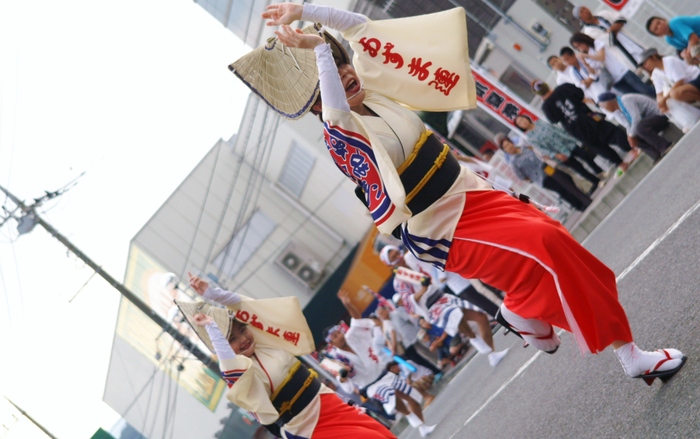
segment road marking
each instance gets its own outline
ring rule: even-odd
[[[616,281],[618,282],[623,279],[626,275],[640,263],[669,235],[674,231],[693,213],[700,207],[700,199],[688,210],[662,235],[658,238],[631,264],[619,275],[617,276]]]
[[[524,372],[530,364],[534,362],[538,358],[542,351],[537,351],[535,355],[522,366],[517,372],[496,391],[474,414],[462,425],[465,426],[475,417],[499,394],[514,380]]]
[[[667,237],[674,231],[691,215],[700,207],[700,200],[699,200],[689,209],[672,225],[658,238],[634,261],[621,273],[616,278],[617,283],[621,280],[633,269],[640,263]],[[537,351],[537,353],[529,360],[484,403],[463,425],[465,426],[473,419],[497,396],[512,382],[518,377],[538,358],[542,351]],[[448,438],[451,439],[458,433],[456,432]],[[556,333],[561,334],[564,330],[560,330]]]

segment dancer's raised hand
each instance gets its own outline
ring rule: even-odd
[[[270,26],[288,25],[293,22],[301,19],[303,9],[302,5],[291,3],[281,3],[279,4],[274,4],[267,6],[266,11],[262,13],[262,18],[268,20],[265,25]]]
[[[300,29],[294,29],[287,25],[281,25],[275,33],[279,41],[288,47],[307,49],[312,49],[317,46],[326,42],[318,34],[306,34]]]

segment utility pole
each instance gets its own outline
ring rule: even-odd
[[[58,439],[52,434],[44,427],[37,421],[34,419],[20,407],[11,400],[6,397],[4,398],[22,414],[25,417],[41,430],[45,434],[52,439]]]
[[[53,227],[45,221],[35,212],[35,208],[41,199],[31,206],[27,206],[20,200],[0,185],[0,191],[4,192],[20,209],[23,215],[18,219],[18,230],[20,234],[27,233],[33,229],[36,224],[40,225],[49,233],[89,266],[128,300],[143,312],[148,317],[169,334],[188,351],[214,372],[217,376],[221,375],[217,362],[212,361],[211,357],[203,352],[187,338],[131,291],[105,271]]]

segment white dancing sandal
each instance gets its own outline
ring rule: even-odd
[[[681,369],[688,358],[680,351],[676,349],[662,349],[652,352],[640,350],[634,343],[629,343],[615,350],[615,352],[622,366],[628,376],[643,379],[647,385],[651,386],[654,380],[658,378],[665,383]]]

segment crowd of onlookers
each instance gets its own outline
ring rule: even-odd
[[[599,156],[617,167],[615,175],[622,175],[632,161],[642,152],[648,155],[656,164],[675,144],[662,134],[673,124],[682,132],[687,132],[700,118],[700,16],[682,16],[667,20],[661,17],[651,17],[646,24],[647,32],[665,39],[676,51],[674,55],[662,56],[656,48],[641,46],[625,28],[627,21],[620,13],[609,9],[593,12],[585,6],[574,8],[573,14],[584,24],[582,30],[572,35],[569,46],[560,48],[559,55],[547,58],[547,64],[556,74],[555,85],[551,86],[543,81],[533,81],[531,90],[542,98],[542,111],[547,119],[532,120],[529,116],[521,115],[514,121],[520,132],[512,136],[499,135],[493,140],[505,154],[506,160],[517,178],[555,192],[576,210],[585,210],[591,203],[591,196],[611,174],[593,160]]]

